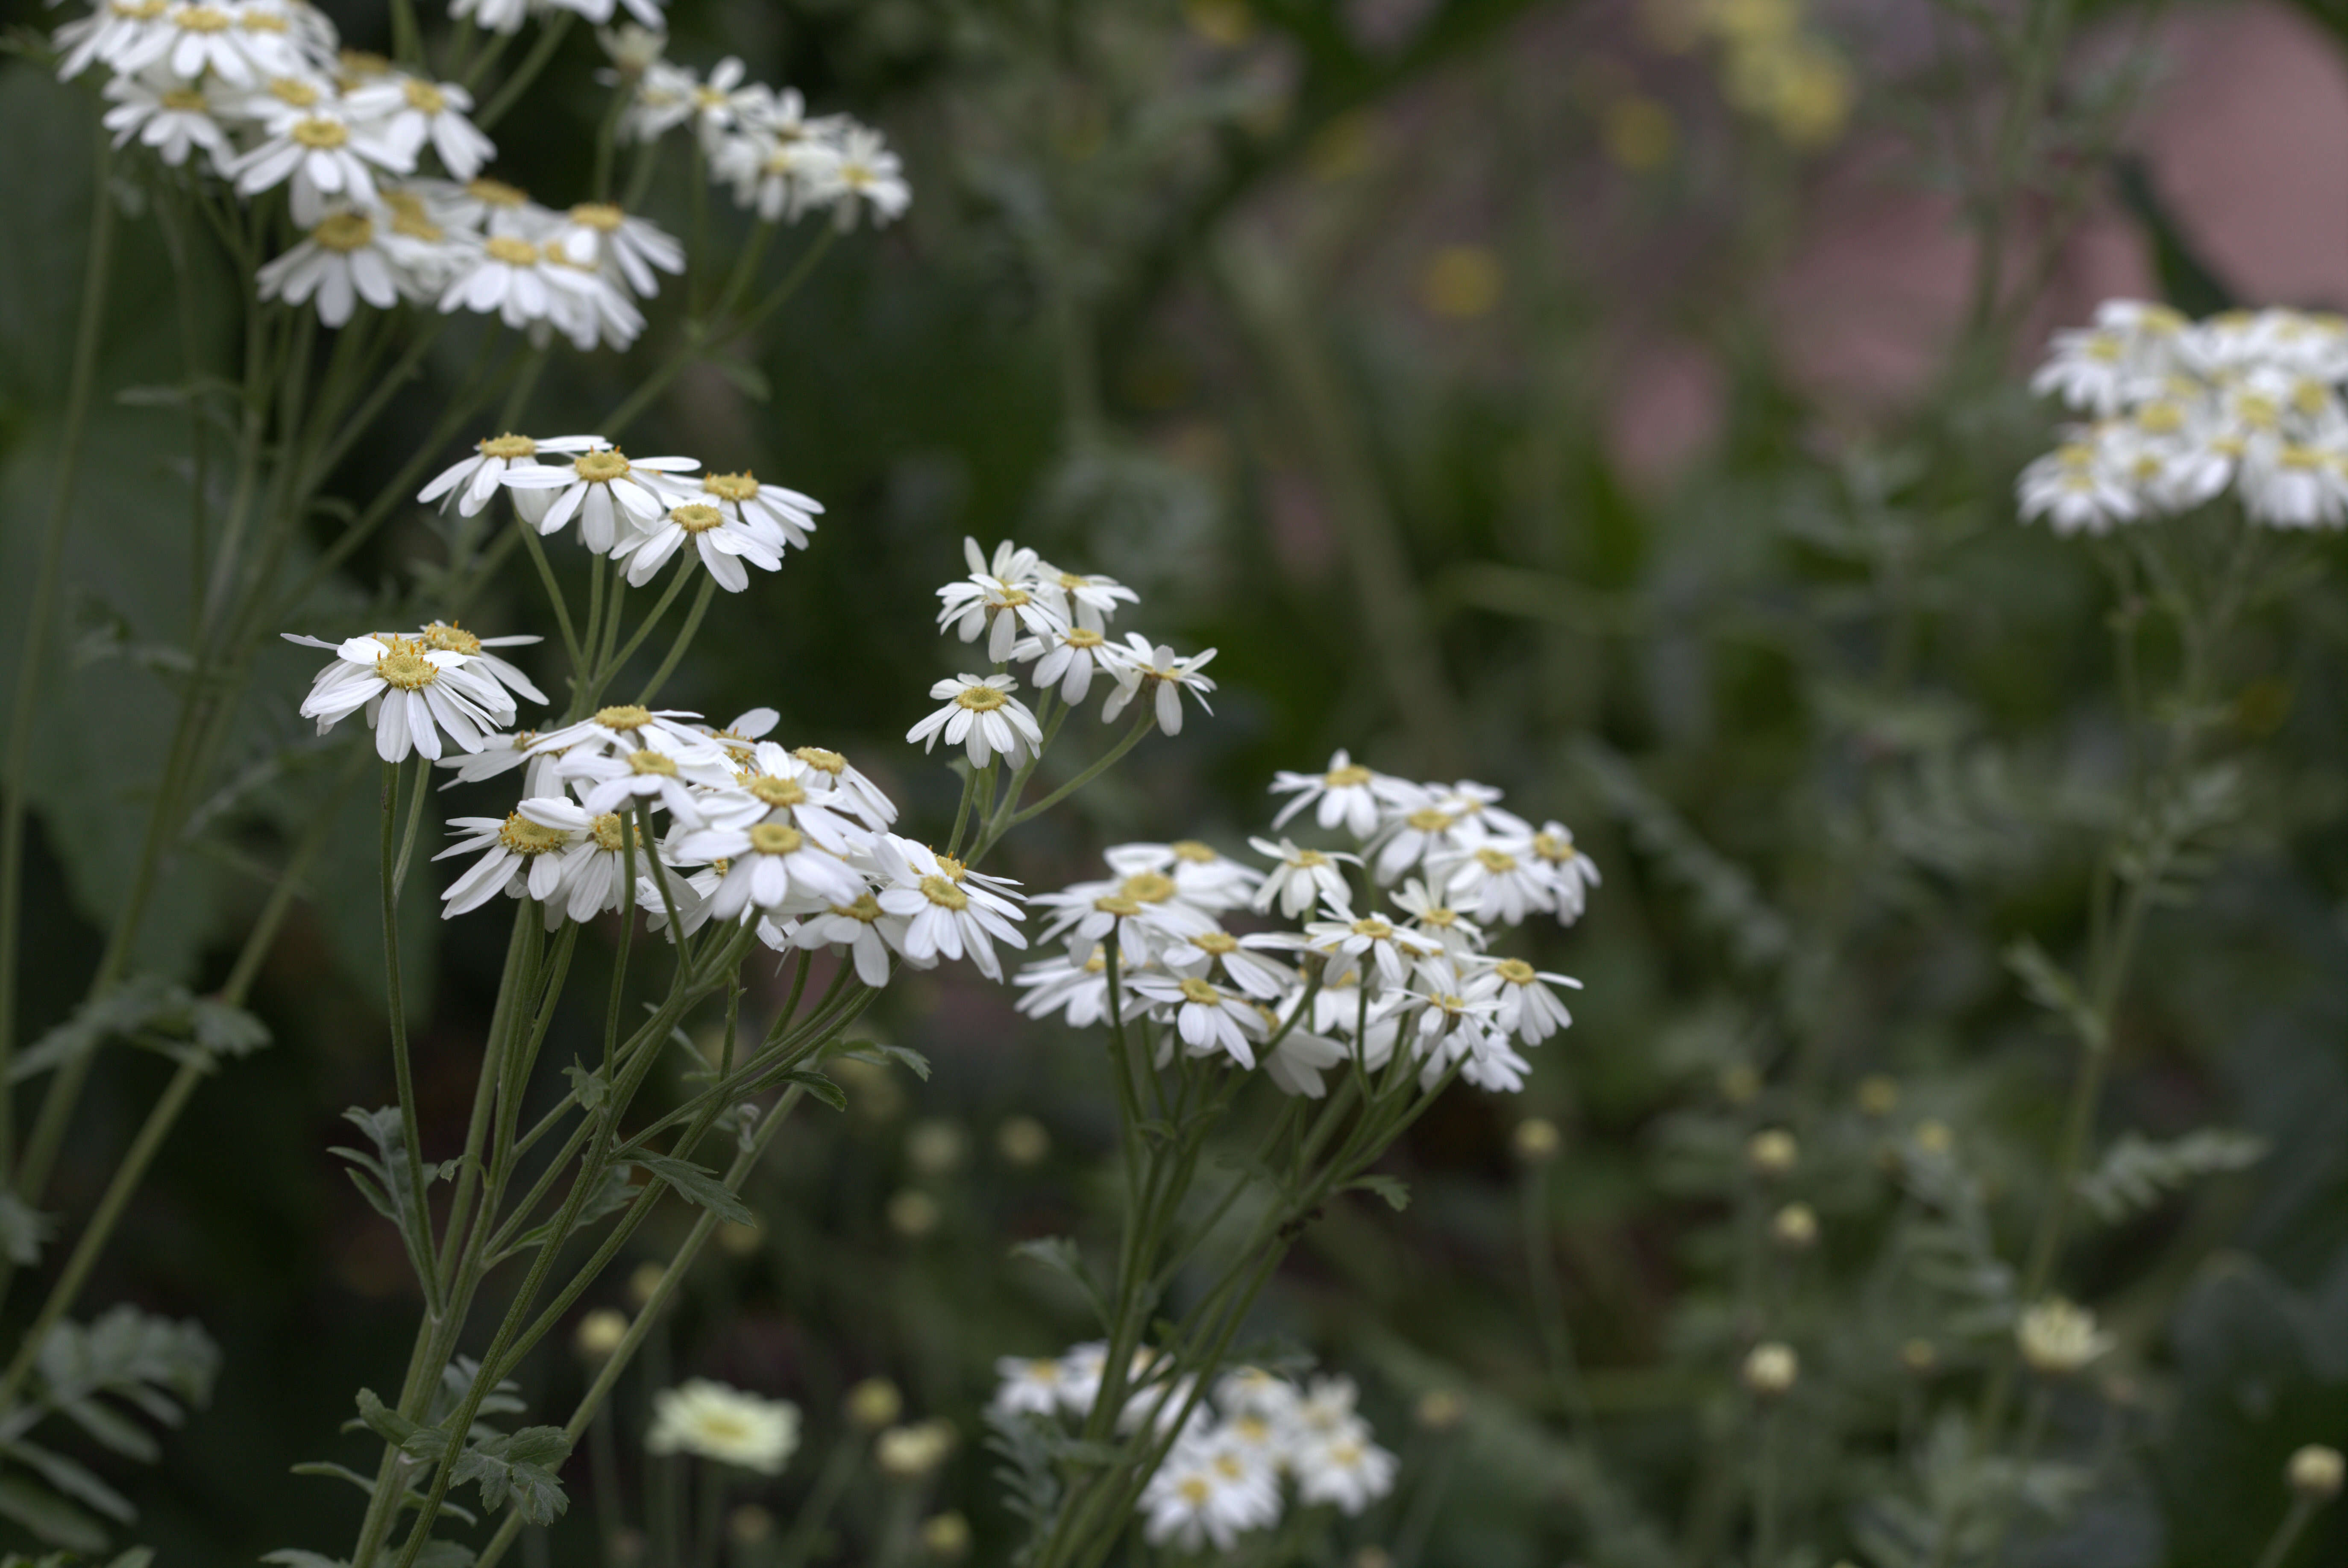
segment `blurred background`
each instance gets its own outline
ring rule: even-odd
[[[1899,1562],[1869,1533],[1885,1491],[1912,1485],[1919,1424],[1979,1358],[1944,1343],[1931,1364],[1902,1361],[1936,1323],[1879,1265],[1900,1198],[1881,1153],[1936,1122],[1985,1175],[2010,1257],[2053,1135],[2069,1059],[1997,958],[2022,934],[2076,945],[2100,805],[2119,766],[2106,590],[2089,555],[2016,524],[2018,466],[2049,444],[2053,415],[2022,389],[2046,335],[2109,298],[2348,306],[2348,19],[2335,5],[2008,5],[2002,0],[675,0],[671,57],[702,68],[737,54],[757,77],[884,126],[910,176],[905,222],[834,247],[757,359],[697,371],[629,441],[819,497],[816,547],[719,607],[667,694],[718,722],[759,704],[781,735],[844,750],[936,832],[954,781],[899,738],[954,665],[931,591],[962,571],[959,541],[1015,538],[1138,587],[1153,636],[1220,652],[1212,720],[1013,839],[1002,869],[1037,887],[1071,881],[1106,843],[1199,836],[1233,852],[1268,820],[1274,768],[1317,769],[1336,746],[1397,774],[1503,786],[1524,814],[1570,824],[1608,879],[1586,919],[1528,954],[1587,985],[1520,1099],[1457,1091],[1412,1133],[1393,1168],[1416,1201],[1334,1208],[1302,1241],[1258,1316],[1264,1342],[1301,1347],[1362,1382],[1404,1492],[1329,1550],[1399,1549],[1426,1563],[1715,1563],[1734,1553],[1723,1452],[1735,1442],[1746,1136],[1797,1130],[1806,1156],[1779,1197],[1817,1210],[1822,1241],[1785,1268],[1783,1330],[1826,1368],[1790,1499],[1792,1538]],[[2154,1204],[2080,1244],[2064,1276],[2123,1347],[2055,1409],[2053,1442],[2081,1456],[2084,1503],[2015,1537],[2011,1561],[2100,1567],[2250,1562],[2288,1499],[2278,1477],[2296,1445],[2348,1437],[2348,683],[2342,552],[2273,611],[2227,679],[2256,804],[2191,909],[2158,920],[2125,1011],[2105,1127],[2240,1127],[2269,1141],[2254,1169]],[[850,1109],[800,1111],[757,1181],[757,1230],[728,1228],[643,1372],[623,1383],[618,1491],[568,1471],[576,1506],[537,1561],[593,1562],[595,1514],[653,1486],[634,1452],[648,1388],[687,1373],[798,1399],[810,1446],[781,1480],[738,1490],[780,1521],[861,1378],[885,1375],[960,1444],[911,1501],[869,1474],[821,1558],[899,1561],[921,1550],[906,1522],[958,1509],[990,1562],[1018,1539],[979,1442],[996,1356],[1053,1354],[1092,1336],[1057,1278],[1009,1254],[1014,1243],[1113,1236],[1115,1125],[1094,1041],[1025,1023],[1000,990],[945,969],[900,985],[877,1026],[936,1066],[848,1078]],[[367,1462],[345,1436],[354,1384],[396,1379],[417,1306],[396,1238],[327,1153],[345,1108],[388,1100],[369,803],[355,810],[254,994],[278,1044],[232,1066],[177,1132],[88,1296],[201,1319],[225,1365],[159,1470],[124,1476],[163,1563],[250,1562],[259,1552],[346,1541],[358,1498],[300,1461]],[[79,995],[98,944],[91,921],[118,897],[168,694],[139,648],[174,631],[182,424],[133,396],[95,436],[69,576],[82,586],[33,782],[37,813],[25,1026],[46,1028]],[[78,286],[92,94],[0,64],[0,608],[26,577]],[[324,764],[301,754],[221,807],[226,830],[181,857],[143,963],[215,985],[266,889],[286,803],[314,795]],[[427,1129],[460,1124],[501,954],[487,913],[430,929],[417,908],[418,1075]],[[580,28],[491,170],[565,205],[584,189],[605,91]],[[151,222],[127,226],[108,393],[175,378],[170,260]],[[107,1057],[57,1189],[78,1213],[90,1202],[168,1065],[125,1048]],[[411,599],[444,557],[421,510],[345,571],[315,629]],[[583,427],[654,361],[673,312],[632,356],[558,356],[528,427]],[[261,681],[254,756],[301,730],[309,655],[289,653]],[[469,617],[484,633],[552,632],[524,573]],[[531,1408],[565,1408],[583,1379],[551,1344],[525,1379]],[[634,1263],[664,1254],[653,1226],[583,1305],[625,1305]],[[396,434],[348,462],[363,494],[410,455]],[[547,1059],[592,1053],[592,1009],[559,1024]],[[375,8],[330,5],[350,43],[381,47]],[[683,229],[686,176],[673,163],[649,203]],[[1529,1117],[1562,1133],[1552,1161],[1519,1157]],[[1560,1328],[1583,1371],[1578,1391],[1550,1377]],[[2322,1526],[2293,1561],[2341,1562]]]

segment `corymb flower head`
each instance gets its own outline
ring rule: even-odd
[[[376,634],[355,636],[338,645],[286,633],[286,641],[334,651],[336,659],[318,674],[299,712],[316,721],[320,735],[351,714],[364,709],[384,761],[397,762],[413,753],[436,759],[441,756],[443,737],[468,753],[481,750],[488,734],[511,722],[517,714],[512,697],[487,671],[473,667],[475,655],[433,646],[424,638]]]

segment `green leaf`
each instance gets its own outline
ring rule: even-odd
[[[598,1071],[588,1069],[575,1059],[562,1070],[582,1109],[592,1111],[603,1104],[608,1096],[608,1085]]]
[[[833,1041],[820,1052],[819,1059],[847,1057],[877,1066],[900,1065],[924,1081],[929,1080],[932,1069],[928,1058],[921,1053],[907,1047],[859,1038]]]
[[[845,1110],[849,1105],[846,1092],[838,1083],[818,1073],[804,1069],[790,1069],[773,1081],[798,1085],[836,1110]]]
[[[549,1524],[564,1513],[568,1502],[555,1470],[571,1450],[567,1435],[561,1428],[534,1426],[509,1435],[478,1439],[462,1453],[453,1472],[456,1483],[478,1482],[483,1508],[493,1511],[510,1501],[526,1523]]]
[[[2271,1145],[2258,1136],[2223,1129],[2202,1129],[2166,1143],[2148,1140],[2132,1130],[2121,1133],[2091,1172],[2082,1174],[2075,1182],[2079,1198],[2102,1220],[2112,1223],[2154,1207],[2162,1198],[2203,1176],[2249,1168],[2268,1154]]]
[[[723,1219],[744,1224],[755,1223],[755,1213],[711,1171],[684,1160],[631,1150],[623,1157],[624,1162],[639,1166],[667,1184],[690,1202],[715,1212]]]
[[[623,1167],[616,1164],[605,1171],[602,1185],[583,1202],[573,1225],[573,1234],[628,1205],[637,1191]],[[544,1222],[520,1234],[508,1249],[497,1255],[499,1259],[544,1245],[554,1231],[556,1217],[551,1217]]]
[[[1105,1324],[1108,1317],[1105,1298],[1086,1268],[1076,1243],[1068,1237],[1044,1237],[1018,1243],[1010,1249],[1011,1256],[1027,1259],[1065,1276],[1076,1284]]]
[[[0,1251],[12,1264],[29,1266],[37,1263],[41,1246],[55,1233],[56,1217],[36,1212],[12,1192],[0,1193]]]
[[[2105,1026],[2070,975],[2062,970],[2032,938],[2024,937],[2009,944],[2003,954],[2007,965],[2022,981],[2032,1000],[2064,1021],[2090,1050],[2101,1050],[2106,1039]]]
[[[1389,1175],[1375,1173],[1360,1177],[1349,1184],[1351,1188],[1373,1192],[1384,1199],[1392,1209],[1398,1212],[1406,1209],[1410,1201],[1409,1190],[1404,1182]]]
[[[218,1056],[239,1059],[272,1044],[272,1037],[264,1023],[250,1013],[211,997],[195,1000],[191,1012],[191,1035],[198,1045]]]
[[[0,1514],[18,1523],[46,1542],[77,1551],[93,1553],[104,1550],[108,1542],[103,1527],[78,1508],[22,1476],[0,1476]]]
[[[418,1423],[383,1403],[370,1389],[361,1387],[355,1397],[362,1421],[373,1431],[411,1456],[427,1460],[438,1460],[447,1451],[449,1435],[440,1428]]]
[[[53,1489],[124,1524],[136,1519],[136,1511],[129,1501],[84,1466],[75,1460],[29,1442],[15,1440],[0,1444],[0,1451],[37,1472]]]
[[[302,1549],[287,1548],[272,1552],[260,1558],[263,1563],[278,1565],[282,1568],[348,1568],[345,1561]]]

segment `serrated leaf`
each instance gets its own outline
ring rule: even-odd
[[[623,1165],[617,1164],[606,1170],[601,1186],[583,1202],[573,1224],[572,1234],[625,1207],[633,1198],[637,1190],[628,1176]],[[500,1259],[522,1251],[541,1247],[551,1235],[557,1218],[553,1217],[522,1233],[507,1250],[498,1255]]]
[[[79,1462],[26,1441],[16,1440],[0,1444],[0,1452],[32,1470],[59,1493],[85,1504],[121,1523],[129,1523],[137,1513],[129,1501]]]
[[[573,1063],[565,1067],[562,1070],[582,1109],[592,1110],[598,1109],[608,1097],[609,1087],[599,1072],[589,1069],[574,1059]]]
[[[832,1042],[822,1051],[819,1059],[830,1059],[843,1057],[878,1066],[901,1065],[924,1082],[930,1078],[932,1068],[928,1058],[918,1051],[900,1046],[889,1045],[868,1039],[858,1038]]]
[[[1358,1178],[1350,1184],[1352,1188],[1370,1191],[1384,1199],[1392,1209],[1398,1212],[1407,1209],[1411,1195],[1406,1183],[1390,1175],[1373,1173]]]
[[[2105,1025],[2074,981],[2033,939],[2025,936],[2008,944],[2003,955],[2009,968],[2020,978],[2032,1001],[2064,1021],[2090,1050],[2101,1050],[2106,1042]]]
[[[238,1059],[271,1045],[273,1037],[265,1025],[252,1014],[214,998],[200,998],[193,1002],[191,1012],[191,1035],[198,1045],[216,1055]]]
[[[2119,1135],[2093,1171],[2078,1177],[2075,1189],[2080,1198],[2101,1220],[2112,1223],[2156,1205],[2162,1198],[2203,1176],[2245,1169],[2261,1160],[2271,1149],[2266,1140],[2254,1135],[2224,1129],[2202,1129],[2168,1142],[2154,1141],[2131,1130]]]
[[[1096,1313],[1105,1323],[1108,1316],[1104,1297],[1085,1267],[1076,1243],[1067,1237],[1044,1237],[1018,1243],[1009,1249],[1011,1255],[1035,1262],[1068,1278],[1078,1286]]]
[[[755,1224],[756,1214],[711,1171],[684,1160],[632,1150],[624,1155],[623,1162],[639,1166],[667,1184],[685,1199],[717,1214],[722,1219],[743,1224]]]
[[[108,1542],[106,1532],[95,1520],[73,1504],[24,1476],[0,1476],[0,1514],[20,1524],[46,1542],[78,1552],[94,1553],[104,1550]]]
[[[804,1069],[792,1069],[780,1075],[774,1082],[793,1084],[803,1088],[810,1094],[836,1110],[845,1110],[848,1106],[848,1099],[845,1091],[839,1084],[819,1073]]]
[[[569,1452],[568,1436],[558,1427],[526,1428],[509,1436],[480,1439],[466,1449],[455,1466],[454,1481],[477,1483],[484,1509],[493,1511],[510,1502],[527,1523],[548,1524],[567,1510],[567,1499],[553,1469]]]

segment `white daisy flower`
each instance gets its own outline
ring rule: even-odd
[[[1496,920],[1509,925],[1519,924],[1529,913],[1553,911],[1555,895],[1540,861],[1533,853],[1530,838],[1489,841],[1456,858],[1429,866],[1436,879],[1444,884],[1446,898],[1487,923]]]
[[[687,710],[651,710],[640,705],[615,705],[601,708],[585,720],[545,733],[533,749],[537,755],[564,755],[580,748],[622,754],[648,747],[659,748],[682,760],[724,760],[726,750],[695,726],[679,721],[700,717]]]
[[[1201,1444],[1181,1443],[1143,1488],[1138,1502],[1145,1539],[1154,1546],[1173,1545],[1184,1552],[1198,1553],[1210,1545],[1218,1554],[1232,1553],[1241,1533],[1268,1527],[1279,1520],[1280,1501],[1276,1483],[1263,1470],[1248,1465],[1232,1452]]]
[[[1589,892],[1601,884],[1601,879],[1595,863],[1579,851],[1569,830],[1552,819],[1531,839],[1530,849],[1550,888],[1560,923],[1567,925],[1577,920],[1585,909]]]
[[[659,293],[656,271],[681,276],[685,262],[683,243],[647,220],[627,214],[619,207],[606,202],[587,202],[572,206],[552,241],[575,265],[602,269],[640,297],[651,298]]]
[[[1251,999],[1262,1000],[1284,996],[1295,988],[1299,978],[1291,965],[1262,956],[1266,951],[1284,951],[1294,947],[1295,938],[1289,933],[1262,933],[1240,935],[1211,928],[1170,939],[1158,953],[1155,961],[1178,976],[1209,977],[1219,967],[1223,977]]]
[[[1035,584],[1051,600],[1053,607],[1062,621],[1097,632],[1113,617],[1119,603],[1138,604],[1138,595],[1134,590],[1105,575],[1070,573],[1039,559],[1035,569]]]
[[[342,719],[364,707],[383,760],[397,763],[413,752],[437,760],[440,756],[442,733],[466,752],[479,750],[488,733],[511,721],[516,713],[510,696],[485,674],[467,668],[472,659],[459,653],[432,649],[418,639],[366,634],[336,645],[286,633],[286,641],[335,652],[335,660],[318,675],[300,708],[301,716],[315,719],[322,736]]]
[[[1309,949],[1328,955],[1337,969],[1355,964],[1373,967],[1383,987],[1402,985],[1415,962],[1442,953],[1443,944],[1408,927],[1398,927],[1376,913],[1357,918],[1341,903],[1331,908],[1334,918],[1312,922],[1303,928],[1302,941]]]
[[[644,586],[689,541],[705,569],[727,592],[741,593],[750,583],[744,561],[767,572],[780,569],[784,542],[778,531],[762,517],[754,519],[704,501],[693,500],[671,506],[665,511],[637,521],[636,528],[619,538],[609,552],[616,559],[628,560],[627,580],[633,586]]]
[[[927,753],[942,733],[949,745],[963,744],[973,768],[985,768],[994,755],[1001,755],[1014,768],[1042,748],[1042,732],[1032,712],[1010,694],[1016,678],[1006,674],[982,677],[965,674],[936,682],[930,690],[932,699],[943,699],[946,705],[916,724],[906,734],[907,742],[922,741]]]
[[[705,753],[678,755],[655,731],[645,746],[619,754],[582,748],[566,752],[556,764],[556,776],[580,792],[583,805],[592,813],[631,810],[638,801],[664,805],[674,819],[688,826],[699,826],[704,820],[691,785],[720,789],[734,782],[730,763],[714,747]],[[695,854],[680,847],[680,852],[691,860],[714,859],[731,851],[719,851],[708,855]]]
[[[1107,948],[1094,945],[1080,962],[1073,951],[1025,965],[1014,978],[1014,985],[1027,990],[1015,1005],[1018,1011],[1031,1018],[1042,1018],[1059,1012],[1071,1028],[1080,1028],[1108,1021],[1110,1015]]]
[[[983,553],[974,538],[964,537],[964,553],[971,571],[965,578],[935,590],[942,605],[936,620],[941,632],[952,627],[964,643],[974,642],[983,630],[987,634],[989,661],[999,665],[1011,659],[1022,631],[1047,641],[1060,631],[1060,618],[1041,589],[1040,562],[1035,552],[1002,541],[991,559]]]
[[[787,934],[769,924],[762,925],[761,935],[776,930],[792,948],[811,949],[828,946],[850,954],[860,981],[876,989],[887,985],[891,973],[891,951],[902,946],[907,921],[882,909],[875,896],[867,891],[850,903],[833,904],[804,914]]]
[[[610,71],[598,71],[596,80],[604,85],[641,79],[652,67],[663,63],[668,38],[664,28],[629,22],[613,28],[598,28],[597,42],[613,64]]]
[[[438,83],[403,73],[395,73],[365,85],[348,99],[355,111],[381,119],[385,138],[412,163],[427,141],[448,174],[458,181],[471,181],[496,151],[494,142],[468,119],[474,104],[470,93],[454,82]]]
[[[1467,851],[1478,837],[1472,817],[1441,801],[1435,789],[1398,782],[1385,796],[1388,809],[1394,812],[1368,847],[1376,849],[1374,872],[1380,885],[1389,884],[1412,869],[1448,860]]]
[[[1061,1359],[1005,1357],[997,1358],[998,1388],[991,1403],[994,1409],[1005,1413],[1052,1417],[1060,1408],[1065,1377]]]
[[[901,162],[878,132],[861,126],[850,126],[827,150],[829,155],[814,160],[806,178],[808,205],[831,204],[839,231],[854,230],[861,210],[869,206],[876,225],[885,225],[907,211],[912,199],[910,185],[902,177]]]
[[[558,792],[561,786],[552,772],[557,758],[530,753],[541,738],[539,732],[525,729],[487,736],[479,751],[439,759],[438,766],[453,775],[440,787],[444,789],[503,775],[516,768],[526,768],[523,793],[527,797],[541,797]]]
[[[364,205],[376,201],[376,171],[407,175],[413,168],[413,159],[386,137],[381,125],[365,118],[347,104],[324,95],[307,105],[283,104],[268,110],[263,121],[263,139],[231,165],[238,192],[251,197],[288,183],[294,222],[306,226],[318,222],[332,197]]]
[[[1203,710],[1212,714],[1203,694],[1216,690],[1216,682],[1200,673],[1216,656],[1216,648],[1178,657],[1169,646],[1159,645],[1154,649],[1138,633],[1129,634],[1126,648],[1117,650],[1116,687],[1103,707],[1103,722],[1111,722],[1145,686],[1154,689],[1154,717],[1158,727],[1168,736],[1179,734],[1184,717],[1179,694],[1187,688]]]
[[[57,79],[68,81],[100,62],[118,73],[136,74],[140,67],[124,66],[125,57],[153,61],[157,57],[149,43],[152,38],[171,36],[168,0],[99,0],[89,15],[65,23],[56,30],[53,41],[61,57]]]
[[[1454,952],[1480,952],[1485,941],[1483,931],[1476,923],[1449,906],[1422,881],[1414,877],[1406,881],[1400,893],[1391,895],[1395,905],[1410,915],[1413,927]],[[1537,841],[1536,854],[1542,853]],[[1590,881],[1596,881],[1593,870]]]
[[[885,793],[866,776],[849,763],[842,754],[819,747],[802,746],[791,750],[790,757],[829,779],[839,807],[877,830],[886,829],[896,818],[897,809]]]
[[[1021,639],[1008,651],[1007,661],[1017,665],[1035,661],[1028,676],[1033,688],[1045,691],[1057,685],[1063,702],[1071,707],[1083,703],[1097,670],[1115,674],[1114,651],[1102,631],[1080,625],[1060,627],[1050,633]]]
[[[1201,978],[1142,974],[1133,976],[1130,988],[1138,995],[1159,1006],[1190,1055],[1226,1054],[1243,1068],[1251,1068],[1257,1064],[1251,1042],[1269,1034],[1262,1016],[1248,1001]]]
[[[767,913],[797,914],[824,910],[833,905],[852,905],[868,892],[863,877],[837,855],[819,847],[808,834],[787,823],[760,821],[745,826],[709,826],[684,834],[672,847],[676,859],[688,861],[726,861],[726,873],[707,902],[710,917],[731,922],[751,906]]]
[[[590,813],[563,799],[525,800],[520,810],[535,820],[549,821],[548,812],[557,806],[585,819],[577,841],[559,852],[557,892],[548,902],[560,903],[570,921],[582,923],[622,906],[631,854],[626,835],[633,835],[632,856],[637,874],[638,906],[661,907],[660,889],[649,880],[655,875],[669,881],[669,894],[682,908],[687,891],[685,878],[661,863],[658,845],[648,843],[640,827],[617,812]]]
[[[1252,837],[1248,842],[1258,853],[1278,863],[1255,892],[1251,905],[1258,913],[1267,913],[1276,905],[1283,917],[1295,918],[1325,901],[1348,908],[1352,903],[1350,890],[1339,867],[1340,863],[1362,864],[1359,855],[1300,848],[1283,837],[1275,842]]]
[[[436,621],[422,626],[419,634],[427,649],[467,655],[472,669],[504,686],[512,696],[544,706],[548,700],[544,693],[520,669],[489,649],[534,645],[544,640],[537,634],[517,634],[485,639],[453,624]]]
[[[1398,1462],[1395,1455],[1372,1442],[1368,1424],[1355,1420],[1334,1433],[1313,1437],[1289,1451],[1288,1463],[1297,1481],[1299,1501],[1307,1506],[1332,1504],[1349,1516],[1357,1516],[1393,1491]]]
[[[388,309],[398,303],[402,242],[367,211],[346,209],[324,212],[301,243],[260,268],[255,277],[260,299],[280,299],[297,306],[315,297],[319,319],[328,327],[346,325],[359,298],[377,309]]]
[[[739,766],[754,756],[762,741],[781,719],[778,710],[762,707],[744,711],[721,728],[699,725],[692,727],[722,748]]]
[[[1323,1074],[1345,1062],[1352,1054],[1340,1040],[1292,1027],[1262,1059],[1267,1077],[1282,1094],[1316,1099],[1324,1099],[1327,1092]]]
[[[997,942],[1023,950],[1027,943],[1014,923],[1023,917],[1001,879],[983,878],[919,842],[887,834],[876,848],[876,855],[888,882],[877,896],[882,910],[909,920],[899,952],[915,966],[928,969],[942,960],[967,956],[985,977],[1000,982],[1003,974],[993,946]]]
[[[1435,805],[1459,819],[1474,837],[1503,836],[1522,839],[1533,831],[1527,821],[1499,805],[1504,791],[1470,780],[1459,780],[1447,786],[1427,785]]]
[[[1325,830],[1334,830],[1342,823],[1358,841],[1375,837],[1385,802],[1395,795],[1397,780],[1389,779],[1351,760],[1348,751],[1342,748],[1334,753],[1327,769],[1319,775],[1278,771],[1270,790],[1294,795],[1272,820],[1275,831],[1309,806],[1315,809],[1315,820]]]
[[[667,509],[659,488],[660,477],[698,469],[698,459],[677,457],[631,459],[616,447],[601,446],[580,454],[567,465],[510,469],[500,479],[507,489],[554,492],[534,524],[542,535],[558,531],[576,515],[580,518],[582,542],[596,554],[610,554],[620,541],[623,521],[638,530],[650,527]]]
[[[2020,514],[2024,521],[2044,517],[2058,534],[2107,532],[2115,524],[2136,520],[2143,510],[2129,490],[2110,472],[2095,446],[2072,442],[2030,463],[2017,480]]]
[[[790,548],[806,549],[824,507],[810,497],[783,486],[760,483],[750,471],[703,474],[696,480],[666,480],[664,489],[672,500],[695,501],[721,509],[745,526],[757,530],[761,537],[777,538]]]
[[[780,1475],[799,1444],[799,1408],[789,1401],[767,1399],[705,1378],[692,1378],[676,1387],[654,1394],[654,1422],[645,1440],[646,1450],[656,1455],[690,1454],[765,1476]]]
[[[254,53],[254,36],[238,26],[238,13],[232,5],[182,3],[168,7],[160,26],[144,31],[136,41],[118,46],[111,60],[118,70],[137,71],[159,64],[180,79],[193,82],[210,73],[231,86],[250,86],[266,73]]]
[[[223,107],[205,85],[189,85],[170,77],[117,76],[108,82],[103,95],[115,105],[105,113],[103,126],[116,133],[114,144],[118,150],[135,137],[173,168],[184,165],[194,150],[201,148],[211,167],[217,171],[234,155],[229,134],[222,122]]]
[[[545,905],[550,929],[561,920],[561,907],[551,902],[561,884],[561,852],[577,841],[578,834],[570,829],[544,824],[518,809],[504,818],[461,817],[451,820],[449,826],[465,836],[435,857],[435,861],[481,851],[480,858],[442,892],[444,919],[473,911],[501,892],[516,896],[527,895]],[[576,810],[557,798],[551,804],[565,810]]]
[[[568,469],[572,457],[606,445],[600,437],[585,435],[539,439],[509,432],[476,442],[473,454],[445,469],[417,493],[417,500],[427,504],[447,496],[463,516],[477,515],[502,486],[508,473],[518,468],[536,468],[541,453],[559,454],[564,460],[561,467]],[[537,491],[517,491],[517,510],[525,495],[544,514]]]
[[[637,77],[635,90],[620,123],[619,135],[622,141],[650,142],[693,118],[695,111],[695,94],[700,80],[690,68],[667,60],[655,58],[645,64]]]
[[[1565,975],[1536,971],[1531,965],[1515,957],[1494,962],[1490,972],[1499,982],[1495,1022],[1500,1029],[1529,1045],[1537,1045],[1572,1023],[1568,1010],[1549,987],[1553,985],[1580,989],[1582,983]]]

